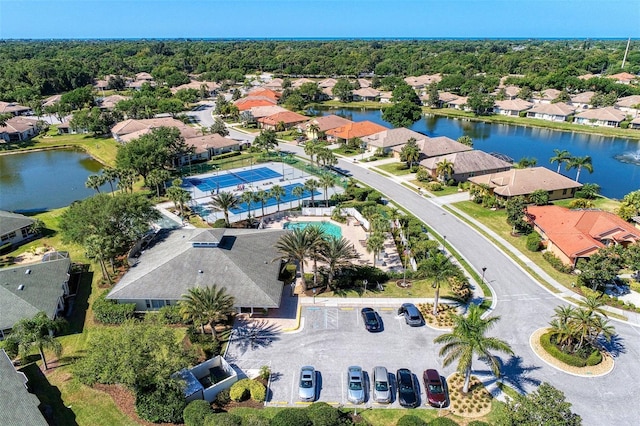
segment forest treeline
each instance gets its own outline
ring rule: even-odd
[[[620,72],[627,40],[359,40],[296,41],[188,40],[94,40],[90,41],[0,41],[0,100],[26,103],[45,96],[64,92],[91,84],[94,80],[109,74],[133,75],[142,71],[151,73],[157,81],[173,86],[189,82],[188,74],[202,74],[202,80],[243,82],[246,74],[260,71],[289,76],[332,76],[387,75],[404,76],[439,73],[466,78],[490,77],[490,81],[509,74],[521,74],[518,84],[537,90],[552,87],[561,90],[581,89],[577,76],[589,73],[608,74]],[[636,74],[640,71],[640,42],[632,41],[624,71]],[[630,95],[633,89],[616,88],[619,96]]]

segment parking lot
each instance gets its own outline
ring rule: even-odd
[[[302,310],[302,330],[292,333],[277,333],[265,323],[249,323],[238,328],[227,353],[227,360],[246,372],[256,371],[263,365],[269,366],[273,374],[267,404],[277,406],[306,404],[298,401],[298,377],[301,365],[313,365],[317,371],[317,399],[331,404],[350,406],[346,393],[346,374],[348,366],[359,365],[364,371],[368,391],[364,406],[389,407],[398,408],[397,391],[390,406],[370,402],[370,376],[375,366],[385,366],[392,377],[398,368],[408,368],[415,374],[421,393],[421,403],[424,408],[425,395],[422,383],[422,372],[428,368],[435,368],[445,377],[454,371],[454,366],[443,370],[437,353],[440,347],[433,344],[433,339],[442,333],[426,326],[412,327],[405,324],[404,318],[397,315],[397,307],[377,308],[384,325],[384,330],[376,334],[365,331],[359,307],[336,307],[304,306]],[[395,392],[395,379],[389,378]]]

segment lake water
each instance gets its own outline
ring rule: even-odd
[[[597,135],[556,131],[538,128],[470,121],[430,115],[413,124],[411,129],[432,137],[445,136],[455,140],[464,135],[470,136],[474,142],[474,148],[488,152],[498,152],[506,155],[517,161],[523,157],[536,158],[538,166],[544,166],[556,172],[558,163],[550,164],[549,160],[554,154],[554,149],[566,149],[574,156],[591,156],[594,170],[592,174],[582,169],[580,176],[580,183],[595,183],[601,186],[601,194],[610,198],[621,199],[625,194],[640,189],[640,141],[631,139],[608,137]],[[364,110],[340,109],[322,113],[334,113],[356,121],[368,120],[389,127],[393,127],[382,119],[380,110]],[[573,179],[576,177],[576,168],[566,172],[563,166],[561,173]]]
[[[84,152],[71,150],[51,150],[47,151],[30,152],[0,156],[0,210],[5,210],[22,212],[31,211],[42,211],[67,206],[74,201],[84,199],[96,193],[94,189],[86,188],[85,183],[89,175],[100,173],[103,165]],[[107,184],[100,188],[109,192],[110,188]]]

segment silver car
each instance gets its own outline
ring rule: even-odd
[[[365,393],[364,378],[363,373],[361,367],[357,366],[348,366],[347,383],[348,394],[347,396],[349,401],[355,404],[360,404],[364,402],[365,398]]]
[[[391,403],[391,391],[390,384],[388,378],[388,373],[386,368],[381,366],[376,366],[373,371],[373,398],[375,402],[382,403]]]
[[[316,397],[316,373],[314,367],[310,366],[301,367],[299,383],[299,400],[306,402],[313,402]]]

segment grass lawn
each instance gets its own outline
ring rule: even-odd
[[[380,165],[375,167],[391,174],[399,176],[411,174],[411,170],[407,166],[405,162],[399,162],[395,163],[392,163]]]
[[[340,155],[347,157],[354,157],[358,155],[363,154],[357,149],[352,148],[345,146],[347,145],[343,145],[338,148],[332,150],[335,154]]]
[[[402,288],[395,284],[403,278],[391,280],[384,284],[384,290],[378,290],[375,283],[369,283],[365,294],[363,286],[348,289],[325,292],[319,295],[321,297],[330,297],[353,298],[365,297],[370,298],[405,298],[410,297],[433,298],[435,295],[435,289],[432,288],[432,280],[425,279],[417,280],[406,279],[413,284],[408,288]],[[440,297],[454,296],[447,285],[441,285]]]
[[[592,200],[595,208],[610,212],[615,212],[616,209],[620,207],[621,203],[618,201],[604,197],[598,197],[594,200]],[[554,201],[552,204],[568,208],[573,199],[567,199],[563,200]]]

